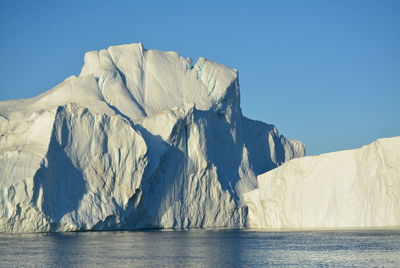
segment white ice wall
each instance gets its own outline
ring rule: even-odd
[[[257,228],[303,228],[344,227],[375,227],[400,226],[400,137],[380,139],[362,148],[294,159],[275,169],[258,176],[259,188],[250,192],[245,195],[249,210],[250,227]]]

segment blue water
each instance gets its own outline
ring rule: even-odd
[[[0,267],[87,267],[91,266],[114,267],[250,267],[280,266],[289,267],[400,267],[400,230],[362,230],[316,231],[266,232],[231,230],[192,230],[188,231],[147,231],[52,233],[13,235],[0,235]]]

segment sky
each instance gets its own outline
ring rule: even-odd
[[[71,75],[78,75],[83,64],[83,54],[88,51],[104,49],[111,45],[142,42],[147,49],[172,50],[195,60],[201,56],[239,70],[242,112],[245,116],[276,125],[280,133],[291,139],[302,140],[307,146],[307,154],[311,155],[359,147],[380,138],[400,136],[400,0],[327,0],[223,1],[21,1],[2,0],[0,6],[0,100],[32,97],[50,89]]]

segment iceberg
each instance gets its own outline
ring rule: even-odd
[[[128,44],[86,53],[80,76],[71,76],[54,88],[34,98],[0,102],[0,232],[31,232],[157,228],[238,228],[256,226],[253,213],[262,213],[249,208],[247,194],[258,190],[257,176],[275,168],[291,159],[304,156],[305,147],[301,142],[287,139],[278,132],[275,126],[245,118],[241,113],[238,71],[201,57],[195,64],[177,53],[145,49],[142,44]]]
[[[400,137],[378,139],[378,140],[361,148],[324,154],[317,156],[309,156],[291,160],[273,170],[258,176],[258,188],[246,193],[244,198],[249,208],[249,228],[275,229],[290,228],[355,228],[378,227],[400,227]]]

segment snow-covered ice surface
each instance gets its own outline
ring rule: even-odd
[[[391,138],[380,139],[359,149],[335,152],[331,153],[294,159],[269,172],[258,176],[258,188],[245,194],[245,199],[249,208],[249,226],[253,228],[298,228],[379,227],[400,226],[400,136]]]
[[[304,156],[304,145],[297,141],[289,140],[279,134],[275,126],[245,118],[241,114],[238,75],[236,71],[201,57],[195,64],[176,53],[144,49],[141,44],[129,44],[87,53],[81,73],[78,77],[72,76],[51,90],[34,98],[0,102],[0,232],[26,232],[149,228],[232,227],[259,226],[249,221],[249,211],[244,196],[258,187],[257,176],[291,159]]]

